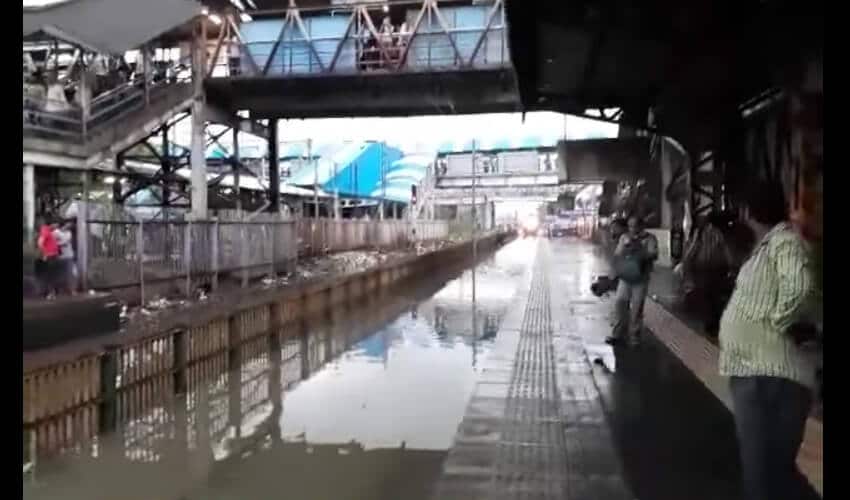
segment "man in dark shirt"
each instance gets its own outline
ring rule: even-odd
[[[615,327],[614,334],[605,340],[610,344],[616,343],[626,334],[630,345],[637,345],[642,327],[643,310],[653,265],[658,256],[658,243],[655,236],[645,231],[642,220],[635,215],[628,218],[628,231],[620,237],[614,255],[619,281],[616,298],[617,312],[617,323]]]

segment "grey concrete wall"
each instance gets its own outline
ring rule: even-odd
[[[597,139],[558,141],[559,162],[559,173],[562,181],[573,183],[600,182],[604,180],[631,181],[641,178],[650,178],[659,176],[657,170],[653,167],[650,157],[650,144],[647,138],[635,137],[631,138]]]

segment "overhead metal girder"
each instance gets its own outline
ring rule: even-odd
[[[208,102],[205,107],[205,120],[210,123],[224,125],[233,128],[237,128],[242,132],[248,133],[263,138],[268,138],[268,127],[259,122],[257,119],[241,118],[222,109]]]
[[[544,186],[509,188],[499,188],[476,186],[476,199],[480,196],[482,200],[486,196],[489,200],[506,199],[530,199],[557,200],[560,193],[559,187],[555,186]],[[459,200],[471,199],[472,195],[472,188],[446,188],[433,190],[432,197],[434,203],[441,204],[446,200]]]

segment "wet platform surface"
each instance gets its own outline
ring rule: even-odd
[[[229,499],[370,500],[480,498],[695,500],[738,500],[738,462],[731,415],[677,359],[650,338],[637,350],[612,351],[602,342],[611,325],[612,299],[599,299],[590,294],[590,282],[608,268],[592,246],[574,239],[551,242],[528,239],[511,243],[472,271],[453,276],[436,276],[405,291],[379,295],[317,321],[273,334],[274,342],[245,346],[239,370],[228,371],[213,363],[198,370],[203,373],[187,396],[137,408],[120,432],[39,462],[24,479],[24,498],[107,499]]]
[[[655,499],[738,500],[740,477],[733,423],[729,413],[676,358],[650,338],[637,349],[612,349],[603,343],[612,326],[613,302],[592,296],[589,286],[595,276],[607,273],[607,265],[591,246],[575,240],[541,242],[534,267],[500,328],[492,356],[486,363],[445,465],[436,498],[455,499]]]

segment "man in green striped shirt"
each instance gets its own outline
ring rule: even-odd
[[[747,500],[765,500],[818,498],[796,466],[796,458],[803,436],[805,422],[811,408],[815,369],[800,349],[791,334],[792,328],[802,317],[813,290],[813,277],[808,246],[785,220],[785,201],[780,187],[758,185],[748,194],[742,214],[747,224],[754,232],[757,244],[738,274],[735,289],[721,319],[719,335],[720,349],[719,371],[729,377]]]

